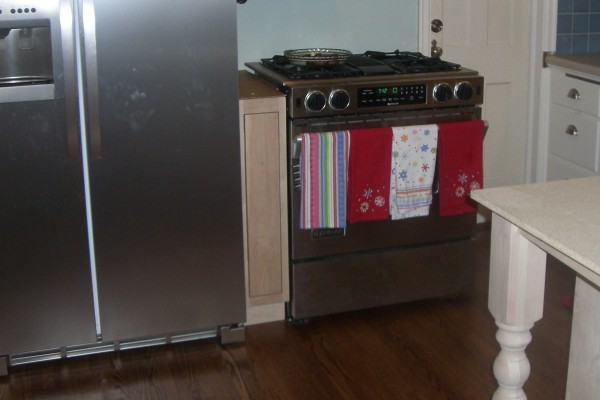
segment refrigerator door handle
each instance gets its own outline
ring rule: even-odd
[[[89,154],[90,158],[101,158],[101,136],[99,110],[98,72],[97,61],[96,34],[96,24],[94,0],[81,0],[81,24],[83,35],[83,43],[85,60],[86,78],[88,122]]]
[[[74,28],[72,0],[60,0],[59,6],[62,53],[66,115],[67,151],[68,157],[75,159],[80,158],[79,128],[78,123],[77,75],[76,66],[74,35]]]

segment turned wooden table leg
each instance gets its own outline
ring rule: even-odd
[[[600,290],[597,286],[578,276],[576,281],[574,310],[572,327],[566,395],[566,400],[597,400],[600,395]]]
[[[530,364],[525,353],[525,348],[530,342],[532,338],[530,331],[531,326],[524,329],[512,327],[501,323],[497,323],[499,328],[496,334],[496,338],[501,347],[501,351],[494,361],[493,371],[498,382],[499,386],[494,395],[493,400],[502,399],[526,399],[526,395],[522,389],[523,385],[528,378],[530,373]]]
[[[532,339],[530,331],[534,323],[542,317],[544,293],[546,258],[546,253],[523,236],[521,230],[495,213],[492,220],[489,293],[488,306],[499,328],[496,338],[502,348],[494,363],[494,373],[499,385],[492,400],[525,400],[526,396],[522,388],[530,373],[530,365],[525,353],[525,349]]]

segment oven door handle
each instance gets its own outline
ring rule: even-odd
[[[296,135],[293,140],[292,143],[291,155],[292,159],[299,159],[301,155],[302,137],[301,135]]]
[[[300,162],[302,143],[302,135],[296,135],[293,139],[291,145],[291,181],[294,191],[300,190],[301,186],[301,179]]]
[[[294,135],[291,145],[291,154],[292,160],[299,160],[301,156],[302,140],[302,135]],[[300,167],[299,163],[292,162],[292,176],[293,186],[296,190],[300,188]],[[432,188],[433,194],[439,194],[439,181],[436,176],[433,183]],[[483,130],[484,139],[487,134],[489,128],[489,124],[487,120],[484,120],[484,132]]]

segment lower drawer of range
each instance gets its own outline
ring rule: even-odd
[[[470,290],[473,282],[477,243],[475,239],[467,238],[458,241],[386,252],[344,256],[301,263],[291,263],[291,299],[288,309],[289,317],[293,319],[303,319],[316,316],[388,305],[430,298],[448,297],[461,294]]]

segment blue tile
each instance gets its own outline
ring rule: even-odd
[[[600,52],[600,34],[593,34],[589,36],[589,51],[592,52]]]
[[[591,0],[590,3],[590,11],[595,12],[599,12],[600,10],[600,0]]]
[[[573,16],[573,25],[572,27],[573,33],[588,33],[589,31],[589,14],[577,14]]]
[[[559,53],[565,54],[566,53],[571,53],[571,41],[572,35],[559,35],[557,36],[556,47],[556,52]]]
[[[600,14],[590,14],[589,32],[592,33],[600,33]]]
[[[575,35],[573,36],[572,47],[572,53],[587,53],[588,51],[588,41],[589,35],[585,34],[587,35]]]
[[[558,0],[558,12],[561,13],[572,12],[573,10],[573,0]]]
[[[558,15],[557,20],[557,33],[562,34],[568,34],[572,33],[573,29],[573,17],[572,13],[567,15]]]
[[[572,15],[559,15],[557,18],[557,33],[560,34],[568,34],[572,33],[573,29],[573,19]]]
[[[573,11],[576,12],[589,12],[590,8],[590,0],[574,0],[573,7]]]

